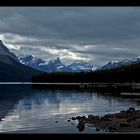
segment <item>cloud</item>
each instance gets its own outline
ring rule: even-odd
[[[45,59],[53,58],[57,56],[61,57],[65,61],[81,60],[88,61],[95,64],[101,64],[108,61],[118,59],[137,57],[140,53],[140,46],[139,48],[140,40],[140,9],[135,7],[0,7],[0,34],[4,42],[12,51],[18,55],[25,54],[32,54]]]

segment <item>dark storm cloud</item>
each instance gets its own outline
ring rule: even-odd
[[[86,60],[92,63],[101,64],[107,61],[111,60],[127,58],[132,58],[139,55],[140,51],[139,47],[140,41],[140,8],[128,7],[25,7],[0,7],[0,33],[2,36],[5,43],[10,48],[17,54],[32,54],[41,57],[45,59],[56,57],[56,55],[67,61],[76,59],[81,60]]]

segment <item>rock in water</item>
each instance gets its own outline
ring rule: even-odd
[[[80,129],[78,130],[82,132],[85,128],[85,122],[83,120],[79,120],[79,122],[77,126],[77,128]]]

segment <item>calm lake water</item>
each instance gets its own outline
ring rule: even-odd
[[[108,113],[112,113],[117,112],[124,109],[128,109],[131,105],[137,109],[140,109],[140,98],[133,99],[131,98],[125,98],[113,96],[106,94],[101,94],[94,91],[89,91],[67,90],[45,89],[37,89],[29,85],[0,85],[0,132],[13,133],[101,133],[101,131],[97,132],[95,128],[87,126],[83,132],[79,132],[76,126],[78,121],[72,121],[68,122],[69,117],[74,117],[80,115],[87,115],[91,114],[98,115],[102,115]]]

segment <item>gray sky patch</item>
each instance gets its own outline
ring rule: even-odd
[[[31,54],[41,58],[46,59],[60,57],[64,63],[76,60],[81,60],[90,62],[93,64],[101,65],[108,61],[112,60],[121,59],[131,58],[139,56],[140,52],[140,46],[139,48],[140,40],[140,8],[132,7],[0,7],[0,35],[5,44],[17,55],[26,54]]]

